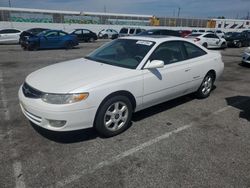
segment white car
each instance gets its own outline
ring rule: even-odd
[[[108,38],[110,39],[114,36],[112,35],[117,35],[118,37],[118,32],[116,30],[110,29],[105,29],[101,30],[98,34],[99,39],[100,38],[104,38],[107,39]]]
[[[249,64],[250,66],[250,47],[246,48],[242,56],[242,62],[245,64]]]
[[[67,131],[93,127],[101,134],[107,137],[117,135],[129,127],[132,113],[169,100],[191,93],[196,92],[197,96],[201,98],[207,98],[212,90],[214,82],[219,78],[223,71],[224,67],[220,53],[215,51],[211,52],[203,47],[182,38],[176,37],[146,36],[148,37],[136,36],[131,37],[126,37],[115,40],[97,49],[86,57],[49,66],[36,71],[28,75],[23,85],[20,87],[19,94],[20,105],[23,113],[33,123],[43,128],[55,131]]]
[[[192,40],[197,43],[207,48],[225,48],[227,47],[227,43],[225,39],[223,38],[218,37],[216,34],[212,33],[202,33],[204,34],[198,33],[194,33],[196,34],[191,34],[185,37],[188,39]]]
[[[0,30],[0,43],[9,44],[14,44],[19,42],[19,38],[21,33],[21,31],[16,29],[2,29],[4,30]]]

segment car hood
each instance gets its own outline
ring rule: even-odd
[[[100,63],[82,58],[52,65],[41,69],[34,72],[27,76],[26,83],[32,87],[43,92],[52,93],[67,93],[74,92],[74,90],[79,90],[79,88],[89,89],[105,83],[106,82],[113,82],[114,79],[121,78],[121,76],[128,73],[133,70],[120,67]]]

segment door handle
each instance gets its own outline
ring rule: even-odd
[[[191,68],[187,68],[186,70],[185,68],[185,72],[187,72],[191,70]]]

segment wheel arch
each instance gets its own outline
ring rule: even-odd
[[[207,74],[209,74],[209,73],[213,75],[214,79],[215,82],[216,78],[216,71],[212,69],[208,71]]]
[[[94,121],[94,125],[95,127],[95,123],[97,115],[99,112],[102,105],[109,99],[115,96],[123,96],[127,97],[130,101],[132,105],[133,111],[135,110],[136,106],[136,101],[134,96],[131,92],[124,90],[121,90],[114,92],[106,96],[102,101],[98,107],[95,115]]]

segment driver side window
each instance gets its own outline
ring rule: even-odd
[[[57,31],[53,31],[48,33],[44,36],[49,37],[54,37],[58,35],[58,32]]]
[[[163,60],[165,65],[174,63],[185,60],[185,55],[182,44],[180,41],[169,41],[171,42],[166,42],[160,45],[159,46],[153,53],[150,58],[150,61],[155,60]]]

